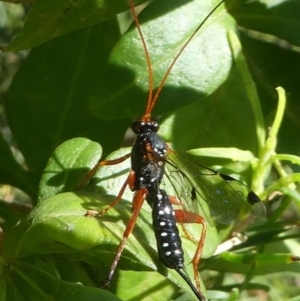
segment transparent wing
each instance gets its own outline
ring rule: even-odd
[[[176,194],[180,199],[187,210],[193,211],[198,213],[209,221],[213,223],[217,222],[225,224],[230,224],[237,221],[239,225],[247,224],[255,220],[259,220],[265,216],[265,207],[257,195],[248,187],[243,183],[229,176],[205,167],[184,157],[173,152],[171,152],[168,157],[166,167],[166,174]]]

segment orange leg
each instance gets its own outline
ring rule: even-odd
[[[143,189],[138,190],[134,196],[133,202],[132,206],[133,212],[124,232],[122,240],[118,248],[116,255],[110,268],[110,270],[104,284],[105,287],[109,287],[110,283],[119,260],[124,249],[126,243],[129,236],[132,232],[135,226],[138,215],[143,204],[146,196],[148,192],[147,189],[143,188]]]
[[[138,215],[145,199],[147,193],[148,193],[147,189],[141,189],[135,192],[132,204],[132,208],[133,212],[124,232],[122,240],[119,246],[115,257],[112,264],[108,275],[104,283],[104,287],[109,287],[110,283],[127,241],[128,237],[132,232],[135,226]],[[88,216],[100,216],[105,214],[109,210],[115,206],[122,198],[124,192],[128,184],[131,190],[134,190],[135,172],[131,170],[126,180],[122,186],[116,198],[116,199],[101,211],[88,210],[86,214]],[[124,156],[114,160],[102,161],[97,164],[84,178],[81,182],[78,188],[81,188],[95,173],[99,167],[107,165],[112,165],[120,163],[129,158],[131,154],[128,154]]]
[[[116,198],[116,199],[103,209],[100,211],[92,210],[88,210],[86,214],[86,216],[101,216],[105,214],[109,210],[115,206],[122,198],[124,192],[127,186],[128,185],[131,189],[132,190],[135,177],[135,175],[134,171],[130,171],[129,175],[124,183],[121,188]]]
[[[109,210],[115,206],[122,198],[124,192],[127,186],[129,180],[130,174],[122,186],[116,198],[116,199],[103,209],[100,211],[92,210],[88,210],[85,215],[88,216],[92,217],[93,216],[101,216],[105,214]]]
[[[197,248],[193,257],[192,262],[194,274],[195,283],[196,283],[197,290],[201,293],[200,282],[198,268],[199,263],[202,255],[206,234],[207,229],[205,221],[201,216],[192,212],[181,210],[174,210],[175,212],[176,221],[179,223],[194,223],[201,224],[202,226],[202,230],[200,238],[198,242]]]
[[[183,230],[185,237],[192,241],[197,243],[198,241],[198,239],[196,239],[188,233],[188,232],[184,224],[182,222],[181,226]],[[169,196],[169,200],[170,200],[172,204],[179,206],[183,206],[182,202],[177,198],[174,196]]]
[[[114,165],[120,163],[124,161],[132,155],[130,153],[126,155],[116,159],[110,160],[106,160],[98,162],[85,176],[76,189],[77,190],[81,189],[86,183],[86,182],[92,178],[95,173],[101,166],[110,165]]]

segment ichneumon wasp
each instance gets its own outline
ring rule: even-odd
[[[115,199],[101,211],[88,211],[86,215],[95,216],[102,216],[122,199],[125,189],[129,186],[134,193],[132,204],[132,214],[126,228],[105,282],[104,286],[108,288],[128,238],[134,229],[139,213],[144,202],[146,200],[152,209],[153,228],[157,242],[158,255],[162,263],[169,268],[175,269],[191,288],[198,300],[202,301],[207,300],[201,291],[198,267],[203,249],[206,233],[206,220],[215,219],[225,223],[229,223],[237,219],[242,220],[246,218],[263,214],[263,208],[259,199],[254,192],[241,182],[229,176],[197,164],[195,168],[187,159],[183,158],[178,161],[176,155],[158,134],[159,124],[151,118],[152,112],[162,89],[175,63],[205,22],[221,5],[225,1],[222,1],[209,13],[186,41],[177,54],[168,68],[158,88],[154,94],[151,60],[134,7],[133,1],[129,0],[132,13],[145,52],[149,75],[149,94],[145,112],[141,119],[136,121],[132,125],[132,129],[136,136],[131,152],[117,159],[100,161],[85,177],[78,188],[82,187],[95,173],[99,167],[118,164],[131,157],[131,169],[127,178]],[[183,250],[176,222],[185,224],[196,223],[202,226],[201,234],[198,240],[195,254],[192,260],[195,284],[191,281],[184,268]],[[215,199],[221,200],[221,211],[227,211],[226,206],[232,201],[234,212],[231,216],[223,218],[225,215],[218,216],[220,210],[214,208]],[[162,188],[164,174],[173,185],[174,191],[178,198],[170,196]],[[208,178],[214,178],[214,188],[210,186]],[[183,208],[173,210],[173,205],[177,205]],[[205,207],[207,203],[208,207],[199,211],[198,206]],[[186,203],[192,203],[193,212]],[[193,239],[186,230],[187,237]],[[198,212],[204,212],[203,218]]]

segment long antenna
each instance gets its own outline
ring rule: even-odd
[[[151,101],[150,112],[152,112],[152,110],[155,104],[168,77],[173,67],[182,53],[186,48],[191,41],[197,33],[199,30],[208,19],[221,5],[226,0],[222,0],[221,2],[217,4],[214,8],[203,20],[188,39],[180,50],[175,57],[167,70],[155,94],[152,100]]]
[[[140,38],[142,42],[146,59],[147,67],[148,71],[149,87],[148,97],[146,111],[142,119],[145,121],[149,121],[151,117],[151,113],[155,104],[168,77],[173,67],[182,53],[186,48],[190,42],[192,40],[199,30],[208,19],[226,0],[223,0],[217,4],[211,12],[206,16],[188,39],[180,50],[177,54],[168,68],[154,96],[153,95],[153,74],[150,56],[148,50],[147,45],[143,36],[139,21],[138,20],[137,15],[135,11],[133,0],[129,0],[129,2],[134,21],[138,30]]]
[[[138,30],[140,38],[142,42],[146,59],[147,66],[148,72],[148,80],[149,84],[148,91],[148,98],[146,110],[145,114],[142,118],[146,121],[150,120],[152,108],[153,108],[152,102],[153,92],[153,74],[150,56],[149,53],[148,48],[142,33],[139,21],[138,20],[137,15],[135,11],[133,0],[129,0],[129,2],[134,21]]]

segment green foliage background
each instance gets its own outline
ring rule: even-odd
[[[129,143],[123,139],[129,124],[143,114],[147,97],[148,78],[143,49],[134,25],[128,29],[130,19],[126,13],[116,16],[128,9],[127,0],[70,1],[62,0],[48,2],[36,0],[33,4],[16,5],[0,2],[1,64],[0,76],[1,86],[2,134],[0,138],[0,182],[3,186],[0,213],[2,232],[0,243],[0,300],[189,300],[195,297],[176,273],[165,268],[157,259],[149,209],[145,206],[125,250],[112,286],[111,293],[98,288],[112,260],[130,214],[131,192],[126,191],[121,203],[100,219],[84,217],[87,209],[102,208],[117,195],[130,167],[129,162],[102,168],[89,185],[79,192],[74,192],[86,172],[101,158],[116,150],[115,158],[129,152],[121,147]],[[163,89],[153,113],[161,118],[160,133],[176,151],[193,153],[195,161],[233,175],[248,184],[265,201],[267,219],[243,229],[248,240],[241,244],[212,257],[216,245],[229,238],[233,228],[229,226],[211,227],[201,264],[202,277],[210,300],[299,300],[299,264],[296,256],[299,249],[299,195],[296,184],[299,180],[299,124],[300,20],[300,2],[296,0],[262,0],[258,1],[228,0],[225,5],[209,18],[175,65]],[[176,54],[201,21],[219,1],[212,0],[177,1],[160,0],[147,5],[139,17],[151,57],[155,88]],[[187,264],[193,255],[194,243],[184,239]],[[22,27],[21,31],[10,43],[9,38]],[[274,90],[281,85],[286,91],[287,103],[282,90]],[[19,189],[5,194],[7,186]],[[28,11],[24,26],[20,21]],[[196,227],[190,230],[198,233],[202,229]],[[18,60],[22,62],[15,75]]]

